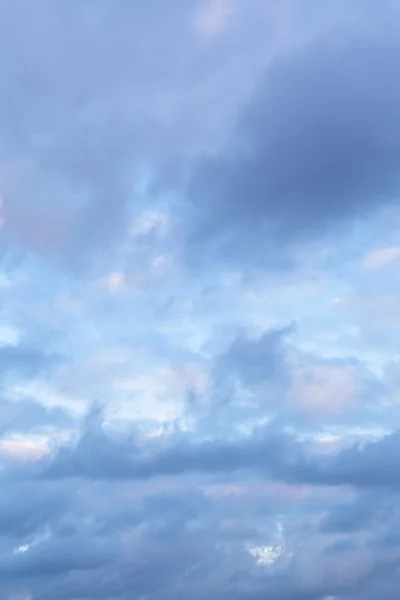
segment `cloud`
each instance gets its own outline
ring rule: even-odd
[[[102,413],[97,411],[85,421],[79,437],[57,446],[52,454],[46,456],[32,467],[28,465],[26,472],[35,477],[54,480],[69,478],[80,478],[92,480],[148,480],[154,478],[196,474],[220,477],[229,474],[251,473],[260,475],[262,479],[300,485],[304,484],[320,486],[389,487],[399,487],[396,456],[400,437],[399,430],[375,440],[368,440],[363,443],[351,442],[329,454],[316,452],[309,438],[287,433],[280,426],[278,420],[273,420],[267,425],[257,426],[249,433],[230,437],[219,432],[211,438],[204,440],[199,432],[194,436],[179,429],[179,425],[168,434],[155,437],[141,437],[139,429],[129,430],[122,434],[104,426]]]
[[[273,381],[284,375],[285,366],[284,341],[287,336],[294,331],[294,325],[290,325],[284,328],[266,331],[261,336],[253,337],[247,336],[245,332],[240,333],[232,342],[227,350],[217,358],[215,369],[217,377],[230,376],[237,376],[244,385],[252,386],[269,379]]]
[[[267,70],[263,83],[258,87],[249,101],[225,150],[199,159],[187,192],[194,209],[194,221],[187,248],[190,257],[198,263],[216,255],[228,263],[266,265],[282,263],[282,253],[323,234],[347,229],[350,224],[397,200],[399,185],[397,166],[400,142],[397,128],[400,85],[397,63],[399,48],[396,35],[386,30],[378,19],[368,34],[365,29],[338,30],[337,38],[328,36],[315,40],[294,52],[276,58]],[[385,2],[381,14],[389,15],[388,6]],[[364,21],[369,23],[369,15],[367,10]]]
[[[183,433],[165,439],[165,446],[162,438],[151,438],[144,444],[130,435],[120,436],[106,431],[101,424],[87,425],[76,443],[69,442],[58,449],[55,455],[45,459],[39,466],[43,476],[53,478],[77,477],[107,479],[144,479],[162,476],[171,476],[187,473],[209,473],[220,474],[244,470],[258,470],[273,477],[286,465],[297,459],[297,444],[288,436],[261,429],[252,436],[247,436],[232,442],[222,439],[193,442]]]
[[[39,349],[26,345],[18,345],[16,346],[9,345],[0,347],[0,366],[2,378],[17,372],[22,375],[28,376],[33,376],[60,362],[64,361],[64,357],[48,354]]]
[[[196,28],[203,36],[212,36],[221,34],[227,25],[227,22],[230,14],[233,9],[233,4],[231,0],[207,0],[196,16],[195,21]]]
[[[356,498],[335,504],[326,514],[323,519],[321,525],[322,532],[349,534],[370,529],[377,523],[379,527],[384,523],[390,521],[393,517],[393,499],[387,496],[379,490],[369,489],[359,491]]]
[[[3,536],[9,536],[17,546],[20,540],[25,540],[27,536],[35,534],[37,530],[40,530],[55,518],[60,518],[68,508],[69,494],[62,493],[59,489],[53,490],[46,486],[40,487],[28,483],[14,482],[4,487],[4,493],[1,500],[1,510],[0,529]]]
[[[0,96],[0,339],[0,590],[4,600],[131,600],[221,599],[238,600],[390,600],[398,594],[400,554],[398,456],[400,435],[398,329],[399,284],[396,275],[399,240],[399,8],[395,0],[322,3],[318,0],[177,0],[134,3],[123,0],[36,0],[0,0],[0,64],[3,92]]]
[[[301,350],[292,343],[300,331],[292,324],[285,327],[269,329],[256,335],[243,331],[236,336],[224,351],[217,356],[212,371],[212,382],[206,394],[208,400],[202,397],[191,405],[191,410],[198,411],[198,417],[206,420],[202,424],[210,431],[217,431],[220,423],[220,432],[226,431],[225,411],[230,409],[230,424],[239,428],[250,427],[274,419],[286,424],[291,423],[297,430],[313,428],[319,423],[324,423],[325,427],[339,423],[356,424],[362,414],[365,420],[374,419],[373,403],[384,396],[386,386],[385,382],[372,373],[365,364],[352,358],[323,358]]]
[[[289,402],[310,415],[324,415],[349,413],[352,409],[352,405],[357,397],[359,384],[357,377],[350,366],[338,365],[320,364],[309,367],[301,365],[294,367],[288,396]]]
[[[365,258],[365,265],[367,268],[374,269],[380,268],[390,264],[395,261],[398,261],[400,258],[400,248],[382,248],[374,251],[368,254]]]
[[[5,440],[0,442],[0,456],[1,458],[5,457],[14,460],[37,460],[43,457],[47,453],[48,449],[42,444],[32,442],[15,440]]]
[[[39,1],[34,12],[19,0],[12,5],[7,1],[0,6],[0,16],[5,28],[1,37],[1,63],[8,90],[0,104],[0,118],[4,122],[3,151],[0,169],[0,191],[4,199],[5,232],[9,245],[49,258],[73,272],[106,271],[112,269],[134,221],[143,207],[158,209],[148,184],[168,164],[178,165],[201,148],[212,146],[224,134],[236,110],[238,97],[224,95],[227,84],[240,97],[246,94],[248,81],[262,68],[263,57],[255,61],[253,49],[247,47],[247,25],[234,30],[226,43],[209,49],[193,31],[193,23],[201,12],[200,20],[208,30],[223,26],[225,7],[205,9],[197,0],[191,3],[174,0],[167,6],[157,1],[159,20],[144,6],[129,6],[124,1],[116,7],[107,0],[82,7],[72,3],[66,10],[60,2]],[[238,71],[231,52],[238,42],[243,49],[243,67]],[[260,27],[256,37],[264,35]]]
[[[123,598],[126,589],[142,593],[157,593],[165,587],[175,594],[178,588],[194,594],[196,588],[207,594],[217,583],[231,596],[257,598],[267,591],[281,598],[318,598],[342,590],[358,589],[374,570],[377,559],[371,556],[371,545],[390,525],[392,516],[387,496],[371,493],[352,506],[351,500],[343,501],[344,490],[335,495],[335,486],[344,484],[365,487],[380,483],[381,463],[370,459],[376,448],[385,441],[365,446],[365,456],[358,450],[342,451],[335,457],[321,462],[317,457],[298,460],[305,449],[282,436],[260,431],[247,440],[192,444],[182,440],[160,440],[144,446],[128,437],[101,430],[101,413],[96,412],[87,419],[83,435],[79,442],[55,455],[51,481],[32,479],[33,470],[18,470],[20,481],[15,491],[20,495],[25,485],[40,493],[38,502],[47,497],[47,487],[53,491],[54,508],[40,510],[28,493],[21,509],[26,510],[28,529],[23,529],[0,563],[1,576],[6,586],[14,577],[33,590],[41,591],[44,577],[53,592],[64,586],[69,594],[77,594],[79,586],[88,595],[102,594],[93,572],[100,573],[108,595]],[[245,471],[260,472],[268,488],[270,478],[287,477],[292,482],[285,496],[272,486],[267,493],[256,494]],[[379,526],[363,549],[334,546],[337,532],[364,535],[373,520]],[[219,494],[207,489],[207,479],[194,477],[196,472],[212,478],[218,475],[224,487],[224,475],[235,472],[238,493]],[[280,540],[282,557],[269,564],[260,563],[252,549],[273,546]],[[282,538],[275,534],[277,506],[285,514]],[[330,502],[311,492],[327,485],[334,486],[329,494]],[[311,495],[299,493],[299,483],[309,479]],[[372,472],[368,481],[361,481],[356,474],[364,472],[361,462]],[[300,536],[304,526],[308,531],[308,543]],[[156,566],[157,579],[147,576],[150,566],[153,573]],[[386,561],[390,564],[391,553],[382,549]],[[146,478],[135,488],[136,477]],[[70,499],[61,502],[67,489]],[[236,585],[232,579],[232,572],[237,572]],[[325,520],[318,519],[311,525],[319,513]],[[243,519],[244,506],[249,516]],[[14,485],[9,478],[8,491]],[[332,510],[325,518],[327,506]],[[16,522],[24,522],[19,515]]]
[[[321,483],[325,481],[329,484],[338,485],[373,486],[388,486],[396,489],[399,484],[396,455],[400,437],[399,431],[387,435],[380,440],[368,443],[363,446],[354,446],[339,453],[325,469],[316,469],[316,477]]]

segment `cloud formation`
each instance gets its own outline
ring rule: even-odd
[[[188,247],[202,255],[210,247],[212,256],[219,251],[225,260],[244,260],[268,265],[289,246],[325,234],[333,228],[337,232],[374,210],[397,201],[399,184],[397,173],[400,134],[397,130],[400,84],[397,66],[399,51],[397,36],[377,22],[371,31],[341,31],[338,38],[332,35],[310,41],[306,46],[273,60],[262,82],[257,87],[241,116],[226,149],[219,154],[200,159],[188,191],[196,212],[196,224]]]
[[[315,0],[159,0],[152,3],[117,0],[36,0],[0,0],[0,125],[0,597],[5,600],[162,600],[219,598],[232,600],[392,600],[399,588],[399,525],[400,373],[399,198],[400,12],[396,0],[321,3]]]

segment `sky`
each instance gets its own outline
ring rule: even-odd
[[[0,600],[392,600],[398,592],[400,581],[400,9],[397,0],[241,0],[0,0]]]

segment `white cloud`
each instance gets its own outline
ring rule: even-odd
[[[8,459],[20,461],[33,461],[41,459],[47,454],[49,450],[45,442],[26,439],[6,439],[4,440],[0,440],[0,457],[8,458]]]
[[[250,553],[255,558],[258,565],[263,566],[271,566],[281,557],[284,552],[284,548],[279,545],[275,546],[261,546],[248,549]]]

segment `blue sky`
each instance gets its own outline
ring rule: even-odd
[[[399,586],[400,307],[400,10],[396,1],[238,0],[71,0],[0,0],[0,373],[0,596],[6,600],[165,600],[217,598],[235,600],[385,600],[394,597]]]

